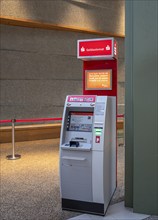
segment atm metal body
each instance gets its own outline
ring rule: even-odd
[[[116,97],[108,96],[84,95],[71,95],[66,97],[62,123],[60,143],[60,185],[62,204],[62,209],[69,210],[78,211],[97,214],[104,215],[109,204],[116,187]]]

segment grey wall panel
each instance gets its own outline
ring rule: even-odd
[[[47,118],[52,117],[50,118],[58,117],[62,117],[63,111],[63,106],[54,106],[53,104],[51,105],[42,106],[38,104],[34,105],[35,104],[27,105],[0,105],[0,111],[4,118],[9,119],[15,118],[16,119],[34,118]],[[41,121],[40,123],[42,123]],[[47,121],[46,123],[48,123]]]
[[[64,80],[66,81],[54,80],[49,81],[45,80],[44,81],[38,80],[4,80],[1,84],[1,97],[0,110],[2,119],[15,118],[13,117],[19,118],[23,118],[30,117],[28,118],[37,117],[62,117],[62,113],[66,95],[70,94],[81,94],[81,81],[73,81]]]
[[[21,81],[17,82],[18,81],[6,80],[0,82],[0,104],[3,105],[20,105],[24,105],[26,101],[25,100],[26,95],[25,92],[25,88],[23,84]],[[1,117],[3,117],[2,114]]]
[[[44,0],[34,0],[30,1],[26,0],[21,0],[11,1],[1,0],[1,14],[4,16],[10,16],[20,18],[30,19],[42,21],[47,22],[51,22],[54,24],[62,25],[95,30],[116,33],[124,34],[124,0],[117,0],[119,1],[111,0],[102,1],[94,0],[51,0],[53,1],[48,0],[42,1]]]
[[[132,207],[133,207],[133,164],[134,162],[133,151],[134,146],[133,141],[134,130],[133,129],[133,116],[134,118],[133,111],[133,33],[132,35],[133,29],[133,1],[126,1],[126,23],[125,21],[126,26],[125,51],[125,92],[126,90],[125,97],[125,206]]]
[[[124,40],[126,39],[122,38],[116,38],[116,40],[118,44],[118,59],[124,59],[125,57],[125,47]]]
[[[1,82],[1,104],[4,105],[25,105],[38,104],[42,106],[45,105],[53,105],[51,104],[58,106],[64,105],[64,100],[65,102],[66,95],[70,94],[70,95],[75,93],[77,94],[81,94],[82,89],[81,85],[82,83],[81,81],[59,80],[3,80],[3,82]]]
[[[125,60],[123,59],[118,59],[118,82],[125,82]]]
[[[51,54],[72,55],[76,56],[77,52],[77,41],[78,39],[87,38],[96,38],[97,36],[95,35],[83,34],[75,32],[70,32],[51,30],[47,30],[35,28],[30,28],[11,26],[1,25],[1,33],[3,33],[1,36],[1,49],[10,50],[14,50],[40,53],[45,54]]]
[[[81,80],[82,76],[82,62],[78,60],[77,60],[76,56],[64,56],[44,54],[34,53],[29,53],[20,51],[10,51],[2,50],[1,53],[1,73],[0,78],[3,79],[37,79],[69,79],[71,80],[76,79],[74,80],[79,79]]]
[[[127,8],[126,12],[127,18],[127,24],[126,47],[127,51],[126,58],[126,127],[126,201],[126,205],[130,205],[133,203],[134,212],[137,212],[158,215],[158,62],[158,1],[135,1],[131,2],[127,1]]]
[[[81,85],[82,83],[81,81],[77,81],[63,80],[62,81],[58,80],[51,80],[47,81],[29,81],[25,82],[26,94],[26,103],[30,104],[33,103],[40,103],[41,105],[45,105],[54,103],[57,107],[58,106],[64,105],[64,100],[65,102],[66,95],[70,94],[70,95],[75,93],[76,94],[82,94],[82,89]],[[30,97],[27,95],[31,92],[29,91],[32,91],[32,96]]]
[[[1,38],[1,42],[0,40],[1,45],[1,49],[10,50],[16,50],[34,52],[37,50],[35,34],[36,29],[34,28],[26,28],[22,27],[10,26],[0,24]]]
[[[75,32],[70,32],[51,30],[47,30],[35,28],[29,28],[14,26],[0,25],[1,31],[1,44],[1,49],[6,50],[14,50],[38,53],[47,54],[58,54],[63,55],[67,54],[68,55],[72,55],[76,56],[77,52],[77,40],[80,39],[105,38],[102,36],[90,34],[87,34]],[[118,58],[124,58],[124,38],[116,38],[116,39],[118,43]]]
[[[118,93],[119,95],[117,101],[118,99],[118,104],[124,104],[125,91],[124,86],[125,88],[125,83],[123,82],[118,82]]]
[[[134,40],[133,47],[133,82],[134,88],[133,92],[134,112],[134,210],[136,211],[149,213],[154,214],[158,214],[158,161],[156,155],[158,147],[158,141],[157,137],[158,133],[158,121],[156,120],[158,117],[158,63],[157,65],[158,57],[158,31],[157,27],[158,19],[158,1],[144,1],[142,2],[134,2],[133,7],[133,27],[134,25],[133,36]],[[151,16],[146,17],[147,14]]]
[[[119,105],[118,103],[118,108],[117,109],[118,115],[120,115],[124,114],[125,110],[125,108],[124,104]],[[120,118],[120,120],[123,120],[123,118]]]

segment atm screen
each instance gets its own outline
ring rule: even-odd
[[[72,131],[77,131],[88,132],[92,132],[93,115],[93,112],[70,112],[68,118],[67,130]]]
[[[104,69],[100,70],[86,70],[85,73],[85,89],[88,90],[112,90],[112,70],[110,69]]]

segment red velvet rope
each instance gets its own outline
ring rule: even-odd
[[[117,118],[124,118],[124,114],[119,114],[121,115],[117,115]]]
[[[16,124],[17,123],[22,122],[22,123],[27,122],[35,122],[50,121],[60,121],[63,119],[61,118],[34,118],[30,119],[15,119]],[[13,121],[11,120],[0,120],[0,124],[5,123],[10,123]],[[124,117],[123,113],[122,115],[117,115],[117,118],[123,118]]]
[[[47,121],[55,121],[62,120],[62,118],[34,118],[32,119],[17,119],[14,121],[18,123],[19,122],[34,122]]]
[[[11,120],[0,120],[0,123],[11,123],[13,121]]]
[[[19,123],[20,122],[35,122],[50,121],[55,121],[62,120],[62,118],[35,118],[31,119],[15,119],[15,122]],[[0,124],[3,123],[10,123],[13,121],[11,120],[0,120]]]

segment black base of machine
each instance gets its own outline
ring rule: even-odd
[[[75,200],[66,199],[62,199],[62,209],[65,210],[69,210],[73,211],[84,212],[94,214],[100,215],[104,216],[105,214],[104,208],[104,204],[99,203],[87,202]]]

